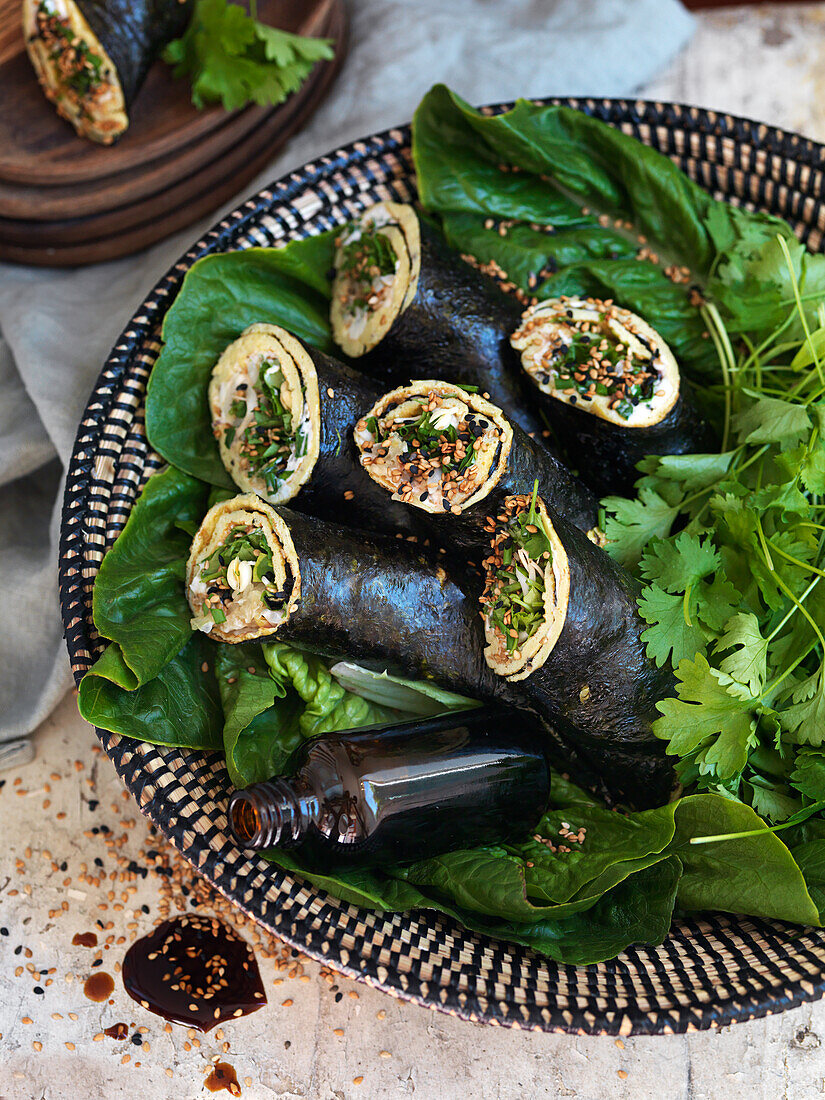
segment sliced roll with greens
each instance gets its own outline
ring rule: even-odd
[[[371,207],[343,230],[337,241],[332,292],[331,317],[333,337],[348,357],[359,359],[359,367],[382,383],[384,389],[423,375],[477,389],[527,432],[539,433],[545,428],[508,341],[519,324],[523,307],[516,298],[504,293],[494,279],[470,265],[409,205],[383,201]]]
[[[527,497],[509,498],[501,522],[524,524],[524,537],[513,554],[519,566],[526,555],[528,580],[513,574],[522,595],[496,593],[490,584],[473,592],[466,581],[407,542],[345,529],[244,495],[212,507],[194,541],[186,575],[194,626],[220,641],[236,642],[271,635],[335,658],[353,660],[374,669],[427,679],[445,688],[482,701],[498,701],[528,713],[546,734],[548,750],[587,783],[601,782],[614,796],[642,806],[660,803],[670,791],[671,773],[660,742],[650,734],[650,716],[668,678],[649,665],[639,644],[634,589],[608,557],[538,501]],[[495,636],[497,602],[506,598],[517,611],[518,644],[510,649]],[[494,519],[486,545],[507,556]]]
[[[640,475],[635,466],[646,454],[676,454],[708,451],[713,445],[712,435],[666,341],[640,317],[608,300],[565,298],[549,299],[529,308],[512,337],[512,347],[521,354],[522,369],[543,397],[542,406],[558,438],[583,479],[599,491],[629,492]]]
[[[311,475],[319,453],[320,425],[318,382],[313,360],[301,343],[278,326],[259,323],[248,327],[241,336],[226,348],[212,371],[208,394],[213,430],[225,468],[238,486],[275,504],[290,500]]]
[[[673,693],[672,671],[659,668],[647,655],[642,635],[646,628],[637,608],[638,585],[600,548],[540,499],[536,490],[531,494],[505,498],[497,515],[487,517],[484,588],[480,596],[486,662],[510,686],[506,698],[517,698],[567,731],[581,749],[597,759],[607,749],[631,759],[637,753],[643,760],[655,740],[651,725],[658,716],[655,702]]]
[[[294,501],[295,507],[332,516],[352,525],[412,533],[418,528],[408,510],[392,503],[364,474],[352,439],[353,427],[361,413],[374,403],[379,393],[374,383],[343,364],[304,343],[279,326],[255,322],[224,350],[212,371],[208,392],[212,429],[224,467],[240,489],[257,494],[272,505]]]
[[[220,641],[238,643],[274,634],[287,619],[301,597],[300,573],[287,526],[272,507],[253,494],[244,494],[216,504],[209,510],[194,538],[186,568],[186,591],[192,614],[192,627]]]
[[[462,560],[474,554],[483,543],[487,515],[499,511],[505,496],[530,492],[537,480],[541,496],[573,523],[597,539],[597,502],[592,495],[557,459],[506,418],[501,410],[480,396],[447,382],[423,379],[398,388],[383,396],[356,425],[354,436],[366,473],[396,499],[426,513],[438,541],[443,540]]]
[[[170,41],[182,35],[192,15],[195,0],[23,0],[23,24],[28,54],[44,92],[62,117],[69,121],[80,135],[98,143],[110,144],[125,132],[129,124],[129,112],[153,61]]]

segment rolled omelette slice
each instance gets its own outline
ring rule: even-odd
[[[358,367],[388,389],[416,377],[428,377],[477,389],[527,432],[539,435],[546,427],[538,412],[508,339],[520,322],[523,305],[514,297],[503,292],[495,280],[464,260],[411,205],[382,201],[372,206],[342,230],[337,240],[330,316],[334,340],[348,356],[359,360]]]
[[[220,641],[237,643],[271,635],[285,622],[300,599],[301,589],[300,570],[288,527],[272,507],[253,494],[245,494],[217,504],[209,510],[194,538],[186,568],[186,592],[192,614],[192,627]]]
[[[354,436],[363,467],[372,479],[398,500],[428,514],[433,530],[457,558],[469,558],[483,545],[487,517],[498,512],[504,496],[532,492],[535,483],[541,496],[567,519],[598,541],[596,499],[552,454],[532,440],[489,401],[448,382],[421,379],[384,395],[356,425]]]
[[[647,454],[677,454],[709,450],[713,437],[667,343],[644,319],[608,300],[563,297],[544,301],[526,311],[511,339],[512,347],[520,353],[523,370],[541,396],[541,405],[573,464],[596,491],[629,492],[639,475],[635,464]]]
[[[273,504],[289,501],[310,477],[318,457],[321,433],[318,379],[312,357],[301,343],[282,328],[271,324],[257,323],[249,326],[242,335],[226,348],[213,369],[208,394],[213,430],[224,466],[237,485]]]
[[[111,144],[128,129],[130,109],[152,63],[167,43],[183,34],[192,14],[195,0],[23,0],[23,26],[27,50],[43,91],[62,117],[71,123],[80,135],[101,144]]]
[[[435,380],[421,380],[387,393],[357,424],[354,435],[361,454],[361,462],[372,478],[391,492],[395,498],[430,513],[439,514],[448,511],[458,514],[486,497],[498,482],[506,469],[513,438],[512,428],[500,410],[477,394],[471,394],[452,384]]]

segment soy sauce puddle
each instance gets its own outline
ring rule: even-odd
[[[146,1009],[168,1020],[206,1032],[222,1022],[254,1012],[266,1004],[266,997],[255,957],[248,944],[221,920],[189,914],[163,922],[150,934],[134,942],[125,955],[122,970],[123,983],[129,995]],[[216,1081],[215,1091],[220,1088],[232,1088]],[[231,1067],[221,1063],[228,1072]]]
[[[227,1063],[219,1061],[214,1066],[212,1070],[205,1080],[204,1085],[207,1091],[213,1093],[224,1090],[228,1091],[232,1096],[241,1096],[241,1091],[237,1076],[233,1067]]]

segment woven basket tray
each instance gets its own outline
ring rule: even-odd
[[[614,961],[581,968],[557,965],[527,949],[468,933],[455,922],[427,911],[385,915],[347,905],[289,876],[262,859],[241,853],[222,831],[229,777],[218,755],[159,748],[98,730],[99,740],[143,812],[202,875],[253,918],[297,948],[341,972],[401,997],[472,1020],[535,1029],[623,1035],[684,1032],[762,1016],[820,997],[825,991],[825,931],[713,914],[677,922],[662,947],[629,949]],[[102,370],[83,417],[67,476],[60,553],[60,596],[67,643],[75,677],[79,681],[103,648],[92,622],[92,586],[102,558],[122,528],[146,478],[162,464],[145,442],[144,401],[147,379],[157,355],[161,322],[192,262],[208,253],[282,244],[333,227],[380,198],[408,202],[415,196],[407,126],[364,139],[316,160],[247,200],[205,235],[156,286],[129,323]],[[589,99],[557,100],[592,114],[671,156],[681,168],[716,196],[785,216],[811,249],[820,250],[825,221],[821,203],[825,148],[802,137],[739,118],[672,104]]]

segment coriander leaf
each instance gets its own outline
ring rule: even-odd
[[[715,652],[720,653],[730,649],[735,650],[721,662],[720,668],[735,680],[746,685],[753,696],[757,696],[765,683],[768,642],[761,634],[757,617],[752,612],[739,612],[726,623],[724,635],[716,643]]]
[[[779,712],[779,720],[786,733],[787,739],[792,743],[818,746],[825,742],[825,675],[822,669],[794,693],[794,699],[798,698],[802,692],[806,692],[811,681],[815,682],[815,690],[809,698],[799,701]]]
[[[694,590],[697,602],[697,613],[704,624],[712,631],[719,631],[742,602],[742,597],[734,585],[728,580],[723,572],[719,570],[711,582],[701,581]]]
[[[702,539],[686,531],[682,531],[674,540],[655,539],[642,556],[640,567],[641,573],[646,579],[656,581],[667,593],[683,592],[691,585],[715,572],[720,564],[720,557],[709,538]]]
[[[665,592],[655,583],[646,587],[638,602],[643,619],[652,624],[642,635],[648,656],[654,659],[659,667],[671,660],[675,666],[684,658],[692,658],[698,653],[705,653],[706,634],[696,619],[696,596],[688,601],[688,621],[686,617],[683,597]]]
[[[305,81],[316,61],[331,58],[333,54],[329,40],[305,38],[262,24],[247,14],[242,6],[223,0],[196,0],[195,10],[184,35],[167,46],[162,57],[173,67],[175,77],[187,76],[191,79],[193,104],[200,109],[207,103],[220,101],[226,110],[237,110],[251,103],[274,105],[281,103]]]
[[[703,762],[723,782],[739,774],[747,762],[749,748],[755,743],[756,712],[753,700],[745,689],[724,673],[711,667],[705,657],[699,654],[693,660],[683,659],[676,670],[678,699],[664,699],[655,704],[663,716],[652,723],[655,735],[668,742],[667,754],[684,756],[703,749]]]
[[[758,782],[754,781],[745,785],[749,791],[751,804],[754,810],[763,817],[774,822],[786,821],[802,808],[802,801],[791,793],[786,786],[777,784],[770,785],[765,782]]]
[[[794,763],[794,768],[789,778],[793,787],[806,797],[818,801],[825,799],[825,757],[822,753],[815,750],[802,749],[797,753]]]
[[[820,433],[814,443],[806,451],[800,471],[800,476],[805,487],[812,493],[825,494],[825,439],[820,428]]]
[[[633,500],[611,495],[603,499],[602,504],[608,513],[604,527],[607,542],[606,549],[611,556],[625,566],[631,566],[637,564],[651,538],[668,536],[672,524],[678,513],[679,509],[668,504],[659,493],[648,487],[641,487],[637,499]]]
[[[733,451],[716,454],[649,455],[638,464],[640,470],[655,477],[679,483],[686,493],[692,493],[710,487],[722,479],[730,468],[734,453]]]
[[[734,427],[741,442],[746,443],[769,443],[778,442],[793,445],[809,433],[812,426],[805,406],[776,398],[758,395],[750,391],[743,391],[753,398],[752,402],[742,411],[736,414],[733,419]]]

